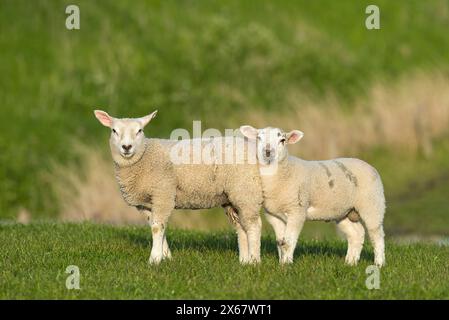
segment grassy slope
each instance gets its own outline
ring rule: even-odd
[[[148,133],[166,137],[174,127],[190,127],[192,119],[202,119],[205,126],[215,126],[221,130],[223,116],[238,121],[240,111],[277,108],[287,104],[283,99],[292,91],[304,92],[316,98],[327,92],[349,102],[369,88],[373,81],[384,78],[392,80],[414,69],[430,70],[436,68],[447,74],[449,65],[448,6],[446,1],[378,1],[382,14],[382,31],[368,32],[363,26],[365,17],[364,10],[369,1],[283,1],[275,7],[272,1],[207,1],[132,1],[78,1],[81,11],[81,30],[72,32],[65,29],[65,7],[72,1],[30,1],[2,0],[0,4],[0,43],[2,58],[0,67],[0,97],[2,113],[9,116],[0,118],[2,133],[0,137],[0,217],[14,217],[18,208],[24,206],[36,216],[55,215],[57,207],[45,180],[45,172],[52,161],[66,161],[75,157],[67,147],[73,138],[105,145],[106,131],[93,119],[91,111],[94,106],[101,106],[118,115],[141,115],[156,107],[162,111]]]
[[[46,224],[18,225],[0,225],[0,243],[6,244],[0,252],[0,298],[48,298],[52,299],[103,298],[121,299],[126,298],[158,299],[219,298],[260,298],[275,299],[322,298],[367,299],[390,298],[449,298],[449,274],[448,270],[449,248],[423,244],[413,245],[399,245],[387,244],[387,256],[388,266],[381,271],[381,290],[367,290],[365,286],[365,269],[372,261],[372,249],[365,249],[361,263],[356,268],[343,265],[345,243],[336,241],[303,241],[297,251],[296,262],[290,266],[280,267],[277,262],[273,238],[263,238],[263,263],[259,266],[240,266],[238,262],[235,234],[227,233],[218,234],[170,231],[168,236],[174,256],[173,260],[156,267],[147,265],[149,234],[148,228],[115,227],[86,224]],[[70,291],[65,288],[65,268],[69,265],[78,265],[81,275],[81,291]]]

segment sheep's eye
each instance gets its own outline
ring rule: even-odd
[[[286,139],[284,138],[279,141],[283,144],[286,142]]]
[[[138,134],[142,133],[144,131],[141,129],[139,129],[137,133]]]
[[[114,129],[112,129],[112,132],[115,134],[117,134],[117,131]]]

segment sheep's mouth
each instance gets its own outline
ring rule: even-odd
[[[123,152],[121,153],[124,158],[131,158],[134,154],[135,153],[129,152]]]
[[[274,156],[270,156],[270,157],[263,156],[262,159],[262,163],[266,165],[269,165],[274,162],[275,158]]]

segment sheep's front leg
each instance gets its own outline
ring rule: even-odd
[[[281,250],[281,255],[280,262],[283,264],[288,263],[292,263],[295,250],[299,235],[303,227],[306,217],[306,211],[303,207],[299,207],[287,213],[286,212],[287,220],[285,230],[284,238],[280,244]]]
[[[152,247],[149,262],[151,264],[158,264],[162,261],[163,257],[163,246],[165,235],[166,221],[160,219],[154,218],[151,224],[152,238]]]
[[[166,238],[166,234],[164,234],[163,245],[163,259],[171,259],[172,257],[171,251],[168,245],[167,239]]]
[[[165,233],[164,235],[163,242],[163,259],[171,259],[172,256],[171,253],[166,237]],[[151,227],[152,224],[152,212],[150,209],[146,208],[139,207],[138,210],[146,215],[147,217],[148,222]]]
[[[281,263],[282,255],[282,248],[281,246],[283,242],[286,226],[285,222],[280,218],[271,214],[272,213],[266,212],[265,215],[266,218],[269,223],[273,228],[275,233],[278,252],[279,260]]]
[[[162,206],[158,207],[154,206],[150,221],[150,223],[152,234],[152,247],[149,262],[151,264],[159,264],[164,257],[171,257],[171,254],[168,248],[168,245],[165,234],[167,222],[172,210],[172,207]]]

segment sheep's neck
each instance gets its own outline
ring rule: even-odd
[[[259,169],[261,177],[263,188],[267,189],[271,186],[275,185],[279,179],[284,179],[289,173],[288,167],[289,165],[287,157],[281,161],[280,161],[273,165],[274,164],[267,165],[259,164]]]
[[[123,160],[117,161],[114,158],[115,170],[115,174],[122,196],[127,203],[132,206],[136,206],[141,205],[140,197],[142,184],[141,186],[142,178],[138,175],[145,171],[143,170],[144,162],[140,160],[145,156],[147,148],[146,144],[144,149],[138,154],[133,157],[132,161],[128,161],[124,164]]]

